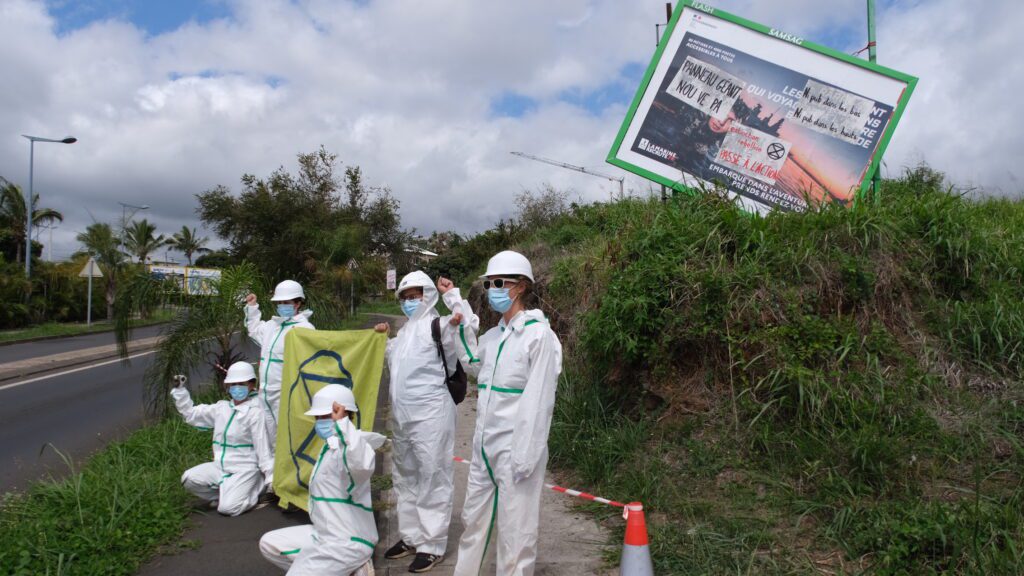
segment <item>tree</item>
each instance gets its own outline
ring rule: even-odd
[[[248,174],[241,177],[243,189],[239,196],[234,196],[228,188],[221,186],[197,195],[200,206],[198,211],[203,221],[230,245],[230,252],[241,259],[252,262],[272,276],[309,282],[316,274],[319,237],[337,227],[336,221],[338,202],[333,174],[334,156],[326,154],[323,149],[318,153],[299,155],[300,174],[294,177],[281,167],[264,180]]]
[[[25,234],[27,209],[24,196],[19,187],[0,177],[0,229],[9,230],[16,247],[15,262],[23,262],[25,251]],[[53,209],[39,207],[39,194],[33,196],[33,227],[63,221],[63,214]]]
[[[145,264],[149,255],[166,243],[166,238],[162,235],[155,236],[156,227],[145,219],[134,222],[125,230],[125,248],[128,252],[137,257],[140,264]]]
[[[119,242],[110,225],[105,223],[93,223],[84,232],[77,234],[77,239],[91,256],[96,258],[104,273],[106,284],[107,320],[112,319],[117,285],[117,276],[124,263],[125,256],[119,247]]]
[[[398,202],[386,188],[368,188],[363,185],[361,172],[358,167],[347,167],[343,185],[335,175],[336,157],[321,147],[317,152],[298,155],[299,172],[294,176],[281,167],[264,180],[248,174],[241,178],[243,190],[236,197],[227,187],[221,186],[197,195],[200,205],[198,212],[204,223],[228,242],[230,254],[240,260],[253,262],[264,272],[275,278],[293,278],[301,282],[312,282],[335,275],[336,269],[352,259],[360,260],[368,255],[403,257],[406,234],[401,228]]]
[[[217,381],[222,383],[222,373],[217,370],[216,365],[226,367],[244,357],[241,347],[246,339],[238,337],[245,329],[240,297],[250,292],[266,293],[262,280],[252,264],[244,264],[223,270],[220,280],[215,283],[213,294],[188,296],[174,318],[165,327],[153,361],[144,374],[144,400],[149,414],[163,414],[167,408],[166,400],[173,375],[193,373],[205,364],[213,375],[221,374]],[[166,294],[160,282],[139,268],[127,277],[115,309],[115,335],[122,359],[127,359],[128,353],[127,345],[130,340],[135,318],[141,312],[153,306]]]
[[[166,241],[167,245],[183,253],[186,257],[190,268],[193,262],[192,258],[193,254],[200,254],[212,252],[204,246],[208,242],[208,238],[197,236],[195,227],[191,229],[183,225],[181,230]]]
[[[199,267],[218,268],[225,268],[231,266],[237,265],[241,262],[225,250],[215,250],[196,257],[195,266]]]
[[[268,299],[270,292],[267,281],[251,262],[223,269],[210,294],[188,295],[176,302],[179,306],[174,317],[162,330],[154,359],[144,375],[144,398],[147,410],[152,414],[166,413],[169,387],[174,375],[195,373],[203,365],[209,368],[208,372],[217,376],[218,383],[222,383],[223,373],[216,366],[226,367],[243,358],[246,338],[242,304],[245,294],[254,293]],[[126,278],[118,297],[114,315],[115,335],[121,357],[126,360],[131,333],[140,314],[169,297],[161,281],[137,267]],[[344,304],[337,303],[332,294],[311,287],[305,291],[308,306],[316,311],[319,325],[324,326],[338,326],[344,315]],[[261,301],[263,310],[271,309],[269,300]]]

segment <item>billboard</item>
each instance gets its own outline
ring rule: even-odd
[[[210,295],[215,293],[215,283],[220,280],[221,274],[220,270],[171,265],[149,265],[150,275],[157,279],[172,282],[181,292],[191,295]]]
[[[702,3],[683,0],[676,9],[609,154],[607,162],[683,192],[722,187],[747,210],[763,213],[772,209],[798,211],[820,202],[851,203],[868,186],[918,79],[720,11]]]

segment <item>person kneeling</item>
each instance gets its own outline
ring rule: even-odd
[[[170,390],[175,406],[187,424],[213,430],[213,460],[188,469],[181,478],[182,486],[193,494],[216,505],[218,512],[228,516],[237,516],[251,509],[257,504],[259,497],[272,483],[273,459],[263,420],[263,413],[254,400],[257,394],[257,379],[253,366],[246,362],[236,362],[229,367],[224,382],[232,400],[223,400],[211,405],[194,405],[188,390],[183,386],[185,377],[179,377],[177,385]]]
[[[348,417],[358,410],[353,393],[345,386],[332,384],[325,386],[313,396],[310,410],[304,414],[316,417],[315,432],[326,441],[309,480],[309,513],[313,524],[279,529],[264,534],[260,541],[260,551],[269,561],[285,570],[292,576],[329,574],[369,576],[373,574],[372,554],[378,538],[371,505],[370,480],[374,469],[375,451],[384,443],[385,437],[379,434],[359,430]]]

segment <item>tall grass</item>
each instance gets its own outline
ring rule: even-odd
[[[0,574],[14,576],[61,575],[104,575],[133,574],[158,548],[180,535],[189,515],[191,498],[180,486],[180,476],[185,469],[209,458],[210,442],[209,433],[196,431],[175,417],[140,430],[121,442],[115,442],[93,457],[79,470],[73,469],[62,479],[35,483],[27,493],[5,495],[0,503]]]
[[[550,443],[554,460],[609,497],[644,499],[651,513],[658,573],[813,573],[817,571],[885,573],[1024,573],[1022,484],[1024,323],[1024,202],[1003,200],[970,201],[944,185],[940,176],[924,167],[885,184],[883,201],[846,208],[825,206],[804,214],[747,215],[718,195],[684,197],[669,205],[639,200],[577,208],[534,233],[520,246],[540,272],[539,294],[565,344],[572,366],[561,386]]]

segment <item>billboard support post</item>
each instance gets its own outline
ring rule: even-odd
[[[867,0],[868,50],[869,62],[873,63],[877,63],[876,41],[875,0]],[[881,156],[877,167],[872,176],[872,196],[875,203],[879,202],[880,184]]]
[[[666,13],[666,27],[671,20],[673,9],[671,2],[667,2],[665,5]],[[661,183],[661,200],[664,204],[667,200],[667,189],[665,185]],[[660,45],[660,37],[658,43]]]

